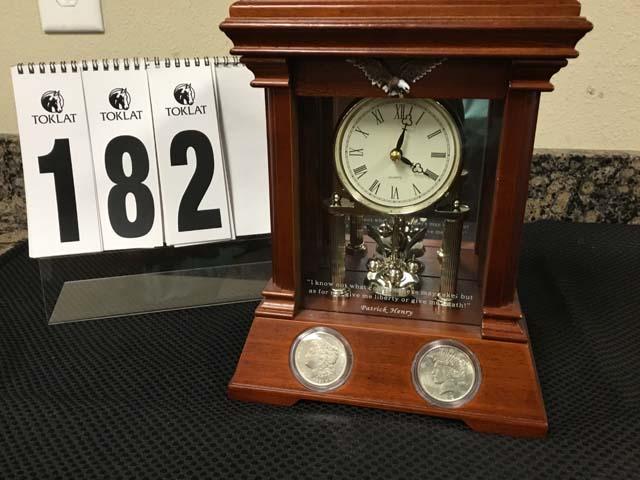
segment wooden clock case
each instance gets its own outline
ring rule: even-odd
[[[550,78],[578,54],[574,46],[593,27],[581,14],[578,0],[554,0],[245,0],[234,3],[221,27],[234,43],[232,51],[256,74],[252,86],[266,88],[273,246],[273,279],[266,288],[228,391],[232,399],[288,405],[304,400],[334,402],[460,419],[474,430],[522,436],[543,436],[547,430],[547,419],[528,334],[516,292],[518,260],[540,95],[553,90]],[[307,221],[320,214],[308,210],[318,196],[317,179],[310,178],[307,161],[332,163],[331,130],[335,124],[336,106],[353,98],[384,97],[386,93],[371,84],[347,58],[381,58],[391,63],[412,58],[447,59],[442,65],[411,87],[410,98],[488,99],[495,119],[492,159],[485,172],[476,243],[464,252],[475,260],[479,305],[472,313],[453,312],[430,320],[402,319],[306,308],[303,300],[302,251]],[[464,343],[475,353],[481,365],[483,381],[476,396],[462,407],[449,409],[430,405],[417,393],[412,382],[411,367],[415,353],[427,342],[450,338]],[[316,326],[332,327],[348,339],[355,357],[350,379],[335,391],[321,393],[308,390],[296,380],[289,367],[289,350],[299,333]]]

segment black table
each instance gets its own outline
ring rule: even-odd
[[[463,478],[467,479],[534,478],[640,478],[640,226],[539,223],[526,226],[519,289],[528,321],[550,423],[549,437],[540,441],[471,433],[461,422],[327,404],[302,403],[289,409],[228,401],[224,391],[241,350],[256,304],[245,304],[49,327],[43,321],[37,264],[26,258],[26,247],[20,247],[0,258],[0,478],[226,478]]]

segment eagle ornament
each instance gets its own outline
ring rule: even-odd
[[[423,78],[445,62],[446,58],[431,61],[411,60],[401,64],[398,75],[394,75],[389,67],[382,60],[367,58],[365,59],[348,59],[347,62],[360,69],[371,82],[371,84],[380,88],[390,97],[398,97],[402,98],[410,92],[412,84]]]

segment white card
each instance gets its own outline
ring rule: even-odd
[[[61,255],[97,252],[102,251],[91,150],[89,139],[81,74],[70,70],[63,72],[59,64],[43,66],[44,74],[37,66],[33,74],[26,70],[21,74],[15,66],[12,70],[12,75],[20,136],[28,218],[29,254],[33,258]]]
[[[151,91],[163,206],[165,238],[167,245],[176,245],[233,239],[228,200],[225,168],[221,148],[212,71],[208,65],[192,63],[188,66],[162,65],[150,66],[147,72]]]
[[[136,69],[133,61],[108,61],[105,67],[102,61],[82,73],[93,156],[104,250],[110,250],[159,247],[163,245],[162,215],[152,115],[147,78],[144,68]]]
[[[254,75],[244,66],[227,66],[219,65],[216,69],[221,128],[225,158],[229,176],[235,230],[236,236],[244,236],[270,233],[270,214],[268,154],[264,89],[250,87]]]

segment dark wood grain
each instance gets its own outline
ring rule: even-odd
[[[235,2],[221,28],[234,42],[233,50],[255,74],[254,86],[266,89],[273,243],[273,279],[266,288],[228,392],[232,398],[286,405],[302,400],[326,401],[462,419],[474,430],[514,435],[541,436],[547,431],[547,421],[525,321],[516,295],[516,279],[529,172],[541,92],[552,91],[551,77],[577,55],[576,44],[593,26],[580,15],[580,2],[573,0],[246,0]],[[382,58],[393,68],[410,59],[447,59],[443,64],[411,87],[411,97],[446,99],[482,98],[490,100],[490,118],[476,243],[465,247],[460,287],[474,294],[473,307],[444,313],[418,307],[414,313],[420,319],[361,314],[349,301],[304,297],[304,275],[322,275],[327,267],[327,214],[323,203],[336,188],[332,154],[333,133],[342,113],[355,99],[385,95],[346,59],[360,56]],[[433,407],[417,394],[411,380],[411,365],[416,352],[430,340],[453,339],[464,343],[478,356],[484,379],[476,397],[460,408],[448,409]],[[300,385],[289,369],[289,352],[294,339],[305,329],[320,325],[336,328],[348,339],[354,353],[354,368],[348,381],[334,392],[315,393]],[[348,264],[352,275],[363,269],[354,258]],[[425,280],[433,290],[437,272]],[[437,263],[426,261],[430,272],[437,269]]]
[[[240,400],[265,402],[282,405],[290,405],[302,400],[315,400],[441,416],[461,420],[477,431],[526,436],[542,436],[547,430],[547,420],[528,343],[503,342],[483,340],[475,328],[421,321],[404,320],[396,322],[378,321],[373,317],[345,314],[338,316],[327,313],[304,310],[293,321],[256,317],[235,374],[229,386],[229,397]],[[447,409],[430,405],[417,393],[412,381],[411,368],[416,353],[430,341],[455,338],[473,351],[482,366],[483,381],[475,398],[461,408]],[[329,393],[319,393],[308,390],[297,381],[289,368],[289,351],[296,337],[304,331],[319,325],[325,325],[337,330],[347,339],[354,353],[353,369],[349,380],[341,388]]]
[[[421,98],[504,98],[509,86],[511,63],[505,60],[467,60],[449,59],[429,74],[429,82],[419,82],[412,87],[412,97]],[[296,79],[295,86],[296,94],[302,96],[365,97],[385,97],[385,93],[363,77],[362,72],[342,59],[326,58],[297,59],[293,64]],[[467,75],[470,70],[474,71],[474,81],[469,83]],[[337,77],[341,82],[334,82]]]
[[[495,177],[492,211],[490,221],[490,229],[485,260],[484,280],[485,296],[484,303],[486,307],[501,307],[513,302],[516,286],[518,258],[520,252],[522,227],[527,196],[530,165],[535,137],[540,92],[535,90],[511,89],[505,101],[498,161]]]
[[[267,131],[269,142],[269,167],[273,255],[272,253],[273,271],[272,286],[263,292],[265,299],[270,300],[270,304],[262,306],[262,311],[266,312],[268,307],[276,312],[277,317],[287,313],[291,318],[295,313],[299,299],[300,287],[300,259],[299,250],[299,182],[298,131],[296,98],[288,80],[289,76],[287,63],[282,61],[266,62],[260,61],[253,63],[266,68],[272,83],[266,90]]]
[[[427,1],[314,1],[284,1],[252,1],[237,2],[230,8],[230,17],[220,26],[234,42],[233,54],[318,56],[337,55],[430,56],[504,58],[571,58],[577,56],[575,45],[584,34],[592,28],[591,24],[580,16],[579,2],[551,1]]]

